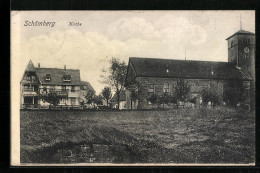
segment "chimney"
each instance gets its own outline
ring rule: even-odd
[[[38,68],[40,68],[40,63],[38,63]]]
[[[66,70],[66,65],[64,65],[64,70]]]

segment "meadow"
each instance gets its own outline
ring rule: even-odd
[[[255,116],[253,112],[225,107],[215,107],[217,108],[185,109],[153,110],[125,111],[82,111],[76,110],[72,111],[30,110],[21,110],[20,117],[20,131],[21,163],[130,163],[253,163],[255,159]]]

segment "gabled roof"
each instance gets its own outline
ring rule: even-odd
[[[256,35],[252,32],[251,32],[243,30],[240,30],[238,31],[232,35],[227,38],[226,40],[227,40],[236,35]]]
[[[125,90],[121,90],[119,99],[121,100],[119,101],[126,101],[126,97]],[[115,93],[111,99],[111,102],[117,102],[118,100],[117,94]]]
[[[80,85],[80,71],[77,69],[67,69],[49,68],[35,68],[36,74],[41,84],[56,85]],[[71,75],[71,82],[64,82],[63,79],[63,75]],[[46,74],[50,74],[51,79],[50,81],[46,81],[45,78]]]
[[[26,71],[35,71],[34,66],[31,60],[30,60],[26,68]]]
[[[85,81],[81,81],[80,84],[81,85],[81,89],[83,89],[83,86],[87,86],[87,90],[91,90],[94,91],[94,89],[89,82]]]
[[[251,80],[250,76],[242,72],[231,63],[225,62],[201,61],[181,60],[163,59],[147,58],[143,58],[129,57],[129,64],[132,64],[136,74],[136,77],[152,77],[175,78],[181,78],[204,79],[238,79]]]

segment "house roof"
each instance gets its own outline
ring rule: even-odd
[[[38,78],[41,84],[56,85],[80,85],[80,71],[77,69],[67,69],[49,68],[35,68],[35,71]],[[63,79],[63,75],[71,75],[71,82],[64,82]],[[50,81],[46,81],[45,78],[46,74],[50,74],[51,78],[51,80]]]
[[[130,57],[128,62],[132,64],[137,77],[153,77],[176,78],[183,78],[206,79],[238,79],[251,80],[251,78],[246,72],[239,69],[232,64],[227,62],[200,61],[182,60],[163,59],[147,58],[142,58]]]
[[[119,97],[120,101],[126,101],[126,97],[125,90],[121,90],[120,95],[120,99]],[[117,102],[118,100],[117,94],[115,93],[111,99],[111,102]]]
[[[227,38],[226,40],[227,40],[236,35],[256,35],[252,32],[251,32],[243,30],[240,30],[238,31],[232,35]]]
[[[81,81],[80,84],[81,85],[81,89],[84,89],[83,86],[87,86],[87,90],[93,90],[94,92],[94,89],[89,82],[85,81]]]

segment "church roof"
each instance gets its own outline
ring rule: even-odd
[[[148,58],[143,58],[129,57],[129,63],[131,63],[135,71],[136,77],[152,77],[175,78],[182,78],[205,79],[224,79],[222,80],[231,79],[238,79],[251,80],[251,78],[246,72],[242,71],[234,66],[233,64],[226,62],[201,61],[183,60],[162,59]]]
[[[243,30],[240,30],[238,31],[232,35],[227,38],[226,40],[230,39],[231,38],[236,35],[255,35],[255,33]]]

